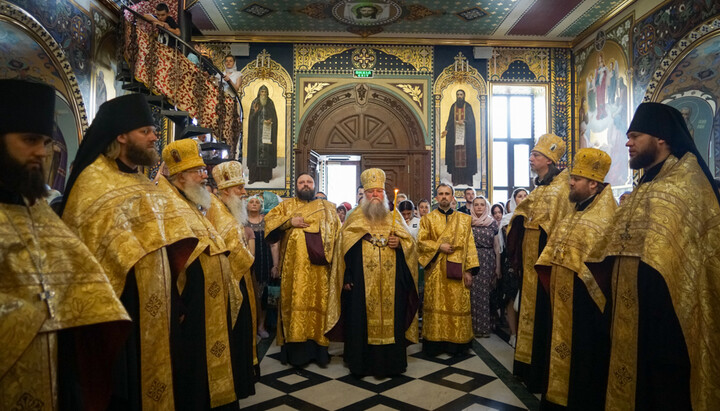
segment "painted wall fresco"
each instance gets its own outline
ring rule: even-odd
[[[631,25],[631,19],[626,19],[608,30],[599,32],[594,42],[587,47],[579,51],[576,60],[578,115],[578,148],[592,147],[600,149],[608,153],[613,160],[611,167],[605,180],[620,191],[632,184],[632,174],[628,166],[628,156],[625,144],[629,118],[630,90],[628,86],[630,78],[630,66],[626,52],[629,39],[629,32]]]
[[[67,81],[65,72],[60,71],[55,60],[49,54],[48,50],[34,38],[32,33],[8,22],[0,20],[0,78],[21,79],[49,84],[56,89],[56,110],[52,144],[48,148],[48,155],[45,160],[44,168],[46,181],[52,188],[62,192],[65,185],[70,159],[74,158],[80,139],[79,122],[74,108],[73,93],[72,87]]]
[[[665,70],[660,66],[661,61],[683,36],[694,28],[713,16],[720,14],[720,2],[704,0],[674,0],[637,20],[632,29],[633,95],[633,111],[642,101],[648,86],[658,69]]]
[[[720,17],[715,18],[695,27],[680,40],[676,44],[663,59],[649,84],[644,99],[648,101],[659,101],[676,107],[683,115],[700,154],[716,177],[720,175],[720,112],[718,108],[720,98]]]
[[[290,141],[291,137],[291,105],[293,93],[293,85],[290,74],[272,58],[270,53],[264,50],[257,55],[256,60],[249,63],[241,70],[242,77],[240,89],[240,95],[243,112],[243,141],[242,162],[248,171],[248,189],[285,189],[291,169]]]
[[[441,182],[448,182],[457,187],[472,187],[483,190],[487,185],[487,152],[488,148],[487,131],[487,82],[471,64],[462,52],[458,52],[452,64],[448,65],[435,80],[433,92],[435,99],[435,138],[436,174]]]

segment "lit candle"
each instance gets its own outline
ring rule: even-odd
[[[390,233],[391,235],[394,231],[394,228],[395,224],[397,209],[398,209],[397,198],[399,190],[400,189],[394,189],[394,199],[393,203],[394,207],[393,214],[393,219],[391,228]]]

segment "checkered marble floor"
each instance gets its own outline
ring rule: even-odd
[[[525,390],[524,386],[511,376],[513,349],[496,334],[488,338],[475,340],[471,351],[464,355],[453,357],[446,355],[431,358],[421,354],[421,344],[416,344],[408,347],[408,368],[404,374],[393,378],[377,379],[373,377],[357,378],[350,375],[341,358],[343,345],[335,342],[330,345],[331,362],[325,369],[313,364],[301,369],[282,365],[279,360],[279,347],[272,343],[261,360],[261,380],[256,386],[256,395],[240,401],[241,408],[251,410],[509,410],[538,409],[539,400]]]

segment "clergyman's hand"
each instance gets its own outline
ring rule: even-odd
[[[304,218],[301,216],[296,216],[298,217],[293,217],[291,220],[291,225],[296,228],[306,228],[310,225],[304,222]]]
[[[399,237],[398,237],[394,235],[390,235],[388,239],[388,245],[391,249],[395,249],[399,247],[400,241]]]
[[[472,277],[471,273],[466,271],[466,272],[463,273],[463,281],[466,288],[470,288],[472,284]]]
[[[273,266],[271,269],[270,274],[271,274],[271,278],[276,279],[280,277],[278,268],[277,266]]]
[[[452,254],[454,251],[454,247],[450,244],[446,243],[442,243],[439,248],[441,252],[445,253],[446,254]]]
[[[350,291],[351,290],[353,285],[351,284],[353,283],[346,283],[348,284],[344,284],[343,289],[347,291]]]

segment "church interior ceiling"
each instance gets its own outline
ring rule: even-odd
[[[330,0],[308,1],[284,0],[197,0],[189,7],[196,27],[206,36],[222,35],[251,38],[255,41],[274,39],[326,39],[349,40],[363,38],[370,40],[421,39],[450,42],[470,39],[495,41],[524,40],[570,42],[598,22],[604,20],[631,2],[627,0],[483,0]]]

